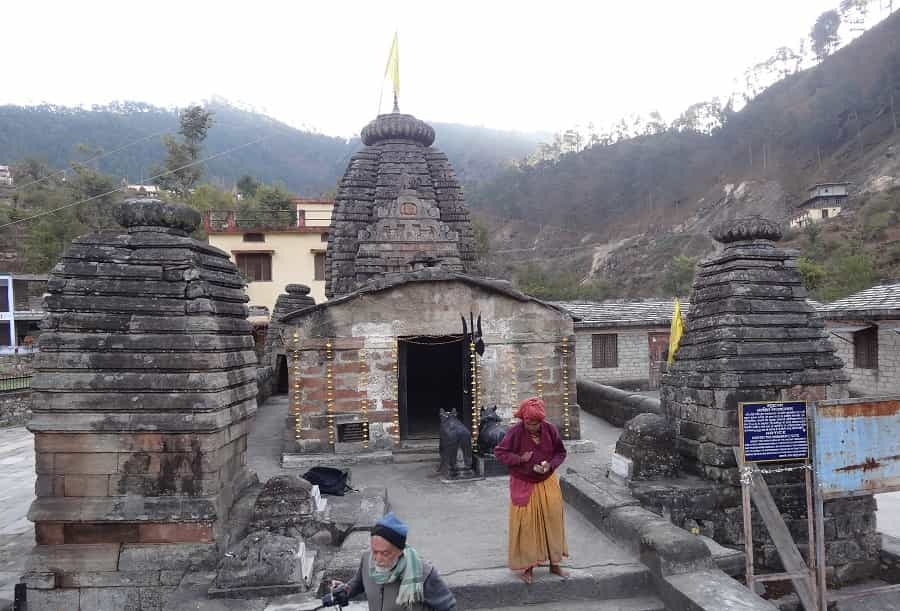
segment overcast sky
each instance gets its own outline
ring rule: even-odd
[[[307,126],[331,135],[352,136],[375,115],[389,47],[395,28],[400,34],[401,110],[429,120],[529,131],[555,131],[592,121],[601,126],[631,112],[644,114],[657,108],[670,121],[689,104],[731,91],[732,81],[750,65],[768,58],[779,45],[797,46],[822,11],[836,7],[838,0],[639,0],[526,1],[461,0],[394,2],[301,1],[203,2],[190,0],[45,2],[37,0],[2,3],[0,103],[29,104],[43,102],[71,105],[137,100],[177,107],[217,95],[252,106],[294,126]],[[385,85],[383,111],[390,111],[390,85]]]

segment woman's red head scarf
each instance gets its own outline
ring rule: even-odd
[[[542,421],[546,418],[545,409],[545,404],[539,397],[532,397],[531,398],[524,400],[514,414],[514,417],[524,420],[538,420]]]

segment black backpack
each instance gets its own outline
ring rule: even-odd
[[[339,496],[343,496],[348,491],[355,491],[347,482],[349,475],[349,471],[339,469],[330,467],[317,466],[310,469],[302,476],[312,484],[319,486],[320,493]]]

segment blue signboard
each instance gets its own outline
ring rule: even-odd
[[[748,402],[739,404],[741,450],[744,462],[761,462],[805,460],[809,459],[807,404],[803,401],[784,401],[780,402]]]
[[[816,472],[818,484],[824,498],[830,498],[860,494],[887,492],[900,490],[900,397],[883,397],[825,401],[817,403],[814,415],[815,424]]]

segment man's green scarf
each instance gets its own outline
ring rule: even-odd
[[[385,573],[376,573],[374,561],[369,562],[369,574],[373,581],[380,585],[400,581],[399,591],[396,603],[402,607],[409,607],[424,600],[424,581],[423,568],[417,552],[412,548],[407,546],[392,569]]]

